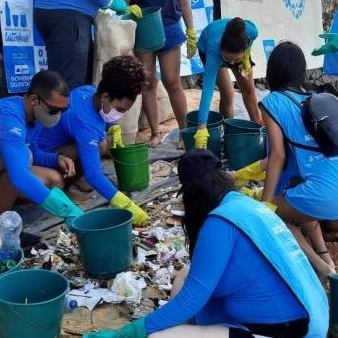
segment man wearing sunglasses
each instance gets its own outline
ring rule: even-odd
[[[49,212],[59,217],[64,218],[67,224],[71,223],[72,218],[83,213],[61,190],[63,186],[63,178],[75,175],[74,163],[70,158],[52,153],[45,152],[38,148],[34,138],[40,131],[43,126],[50,128],[57,124],[63,111],[68,108],[69,88],[59,73],[48,70],[44,70],[33,76],[28,92],[23,97],[16,96],[0,99],[0,212],[10,209],[17,198],[24,197],[36,203]],[[59,171],[63,172],[63,177],[61,175]]]

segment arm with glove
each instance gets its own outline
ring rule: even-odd
[[[137,18],[142,18],[143,14],[141,9],[138,5],[134,5],[128,6],[128,3],[124,0],[113,0],[108,7],[109,8],[113,10],[118,14],[131,14],[135,16]]]
[[[122,192],[118,191],[112,198],[110,201],[109,205],[112,207],[125,209],[130,211],[133,215],[133,224],[134,224],[141,227],[146,226],[149,218],[148,214],[141,208],[124,194]]]
[[[180,0],[181,6],[182,7],[183,19],[186,27],[187,43],[187,55],[188,59],[192,58],[196,53],[197,49],[197,37],[196,32],[194,28],[193,19],[190,1],[188,0]]]
[[[120,329],[115,331],[111,330],[103,330],[92,332],[85,333],[82,338],[145,338],[148,336],[145,334],[145,330],[144,328],[145,324],[145,320],[144,318],[140,318],[138,319],[125,325]]]
[[[74,218],[83,214],[83,210],[77,206],[74,202],[72,202],[66,194],[58,187],[53,187],[55,188],[51,189],[49,194],[45,200],[40,206],[47,211],[52,214],[61,218],[64,218],[66,224],[72,232],[72,222]]]
[[[314,56],[316,56],[324,54],[333,53],[338,51],[338,33],[326,33],[324,34],[320,34],[319,37],[325,39],[325,44],[320,47],[313,49],[312,53],[310,53]]]

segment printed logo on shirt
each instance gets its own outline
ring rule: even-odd
[[[21,129],[17,127],[13,127],[13,128],[9,130],[9,133],[17,136],[22,136],[22,129]]]
[[[88,143],[88,144],[92,146],[98,147],[99,143],[99,141],[94,139],[92,140]]]

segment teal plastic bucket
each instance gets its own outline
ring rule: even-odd
[[[124,15],[121,19],[128,20],[134,20],[137,24],[135,36],[135,50],[140,53],[145,52],[151,52],[156,51],[160,49],[164,46],[165,42],[165,38],[163,24],[161,14],[161,7],[147,7],[142,9],[143,18],[136,18],[133,14]]]
[[[24,253],[22,249],[23,248],[20,248],[15,258],[14,259],[14,263],[9,265],[4,270],[0,270],[0,276],[2,276],[13,271],[19,270],[21,267],[24,260]]]
[[[229,166],[234,170],[236,170],[265,157],[266,153],[265,144],[265,135],[261,133],[261,125],[252,121],[234,118],[229,118],[224,120],[225,127],[224,128],[224,149],[225,157],[227,158]]]
[[[224,120],[225,127],[224,130],[225,134],[231,134],[250,133],[259,133],[261,128],[261,125],[255,122],[248,120],[233,118],[229,118]]]
[[[223,125],[224,118],[223,117],[220,113],[214,111],[210,111],[208,116],[207,125],[207,129]],[[186,114],[186,117],[187,127],[192,127],[197,126],[199,125],[198,120],[198,115],[199,111],[195,110],[197,111],[192,111]]]
[[[214,153],[217,157],[221,157],[221,137],[223,125],[218,125],[220,126],[212,127],[208,127],[209,136],[207,145],[207,149],[208,149]],[[195,149],[195,141],[193,137],[197,131],[197,127],[189,127],[181,130],[181,133],[184,144],[185,151],[192,150],[190,149]]]
[[[330,305],[329,310],[330,308],[330,332],[334,338],[335,337],[338,336],[338,274],[331,274],[328,276],[329,280],[330,290],[329,295]]]
[[[103,208],[86,212],[74,219],[72,226],[74,232],[77,236],[83,265],[87,273],[91,276],[98,278],[109,278],[114,277],[117,273],[127,270],[130,266],[132,251],[132,214],[129,210],[114,208]]]
[[[207,127],[209,134],[207,148],[213,152],[216,156],[221,157],[221,140],[223,132],[223,116],[219,113],[214,111],[210,111],[208,117],[207,123]],[[197,130],[198,122],[198,111],[190,111],[186,116],[186,120],[187,128],[181,130],[181,132],[186,152],[187,151],[195,148],[195,141],[193,137]]]
[[[58,273],[46,270],[38,269],[29,269],[16,271],[0,276],[0,338],[54,338],[59,336],[60,332],[64,308],[65,296],[69,289],[69,284],[66,278]]]
[[[149,164],[148,143],[139,143],[138,144],[128,145],[122,148],[111,148],[111,153],[113,157],[115,169],[120,190],[129,192],[132,191],[139,191],[145,189],[149,184]]]
[[[247,165],[265,157],[264,148],[264,140],[263,136],[259,133],[243,133],[241,134],[225,134],[224,137],[225,155],[228,161],[229,166],[234,170],[237,170],[246,166]]]
[[[267,156],[268,156],[269,150],[269,143],[268,141],[267,130],[266,126],[264,126],[260,128],[260,132],[263,138],[264,150],[264,155]]]

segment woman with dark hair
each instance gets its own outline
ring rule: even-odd
[[[306,60],[301,48],[294,43],[285,41],[279,44],[272,52],[268,61],[266,78],[272,92],[260,102],[262,113],[267,129],[270,148],[266,171],[266,178],[262,197],[264,201],[271,202],[277,206],[277,214],[286,222],[320,277],[324,280],[330,272],[335,272],[335,265],[327,250],[318,220],[338,220],[338,207],[335,199],[338,194],[338,157],[326,157],[320,151],[316,142],[306,129],[301,117],[301,110],[298,104],[312,94],[304,89],[306,70]],[[285,182],[281,192],[278,186],[280,181]],[[303,233],[309,237],[312,245],[305,239]]]
[[[70,93],[69,108],[62,116],[58,124],[52,128],[43,128],[37,141],[42,150],[65,154],[76,162],[79,167],[77,171],[83,173],[86,181],[99,193],[109,201],[111,206],[124,208],[130,210],[134,215],[133,223],[140,226],[145,225],[149,216],[125,195],[118,191],[112,182],[104,175],[101,164],[101,155],[107,152],[106,125],[116,124],[123,114],[130,109],[136,98],[141,92],[145,83],[145,71],[141,62],[135,56],[119,56],[113,58],[103,65],[102,76],[97,88],[89,85],[76,88]],[[123,146],[120,134],[112,141],[118,146]]]
[[[211,151],[199,149],[188,152],[182,156],[178,163],[178,173],[182,186],[185,215],[184,227],[191,259],[191,265],[183,286],[174,298],[165,305],[145,317],[128,324],[117,332],[106,337],[144,338],[148,336],[152,338],[186,338],[190,337],[237,338],[253,338],[253,334],[282,338],[299,338],[303,337],[322,338],[326,336],[328,327],[328,308],[327,297],[319,280],[296,241],[281,219],[262,203],[258,202],[235,191],[232,178],[224,172],[218,159]],[[91,333],[83,337],[89,338],[102,337],[98,334]],[[195,324],[186,325],[188,321]]]
[[[250,55],[251,47],[258,34],[257,28],[253,22],[236,17],[232,19],[226,18],[211,22],[202,32],[197,44],[200,56],[204,66],[202,94],[199,109],[198,121],[199,125],[198,130],[195,136],[195,144],[196,148],[206,148],[208,136],[206,126],[211,102],[216,79],[220,94],[220,99],[219,110],[224,117],[229,118],[233,117],[233,109],[234,91],[228,68],[232,71],[237,81],[239,87],[242,93],[244,103],[251,120],[262,124],[261,116],[256,98],[252,67],[254,64],[251,59]]]

